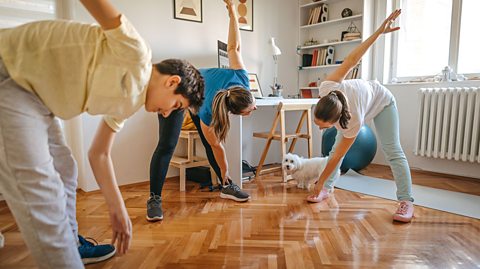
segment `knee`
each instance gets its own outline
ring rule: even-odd
[[[406,158],[403,150],[400,144],[385,144],[387,145],[383,145],[383,149],[386,156],[388,160],[403,159],[405,159]]]
[[[166,143],[159,143],[157,146],[156,151],[155,149],[155,154],[168,155],[173,154],[174,150],[175,152],[176,144]]]

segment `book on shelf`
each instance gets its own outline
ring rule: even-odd
[[[311,66],[316,66],[317,64],[318,53],[318,49],[314,49],[313,52],[313,54]]]
[[[301,98],[313,98],[312,89],[305,88],[301,88],[300,91],[301,94]]]
[[[314,10],[313,8],[309,10],[309,18],[307,22],[307,26],[308,25],[312,24],[314,14]]]
[[[324,3],[317,6],[313,8],[310,8],[309,13],[308,19],[307,21],[307,25],[316,24],[322,22],[324,22],[328,20],[328,5]]]
[[[322,47],[321,52],[319,64],[320,65],[325,65],[326,50],[327,49],[323,48]]]
[[[355,79],[359,78],[359,65],[355,66],[350,72],[350,76],[349,79]]]
[[[304,67],[308,67],[312,65],[312,61],[313,55],[311,54],[303,54],[302,57],[302,66]]]

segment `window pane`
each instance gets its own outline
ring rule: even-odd
[[[397,77],[408,77],[417,76],[434,75],[441,72],[442,68],[448,65],[450,38],[452,4],[452,0],[402,0],[402,13],[400,17],[401,28],[398,34],[397,67]]]
[[[12,27],[29,22],[37,20],[54,19],[56,18],[55,9],[55,0],[0,0],[0,28],[7,28]]]
[[[462,13],[460,35],[459,57],[458,64],[458,73],[480,73],[480,53],[478,41],[479,26],[478,23],[478,12],[480,9],[480,0],[462,0]]]

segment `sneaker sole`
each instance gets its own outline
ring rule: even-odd
[[[83,264],[85,265],[95,263],[101,262],[106,260],[110,258],[115,255],[116,251],[117,250],[115,250],[110,253],[106,255],[100,257],[90,258],[83,258],[81,259]]]
[[[250,198],[251,197],[245,198],[239,198],[232,195],[221,193],[220,192],[220,197],[225,199],[229,199],[240,202],[244,202],[249,200]]]
[[[413,214],[411,218],[406,218],[396,215],[394,215],[393,218],[394,221],[402,222],[404,223],[408,223],[412,221],[410,220],[412,220],[414,216],[413,217]]]
[[[155,222],[158,221],[163,220],[163,216],[159,217],[158,216],[151,218],[150,218],[147,214],[146,219],[151,222]]]

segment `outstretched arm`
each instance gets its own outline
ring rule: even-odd
[[[121,25],[120,16],[120,12],[107,0],[80,0],[81,2],[88,11],[91,14],[104,30],[107,30],[116,28]]]
[[[340,161],[346,154],[354,142],[357,137],[350,138],[342,137],[335,150],[335,151],[329,160],[325,168],[321,174],[318,181],[315,185],[315,188],[312,195],[309,196],[313,198],[318,197],[325,182],[328,178],[334,171]]]
[[[207,125],[200,120],[201,129],[209,145],[211,146],[214,157],[220,169],[221,173],[221,180],[223,185],[225,185],[229,176],[228,167],[228,163],[224,146],[219,140],[215,134],[213,128]]]
[[[113,233],[112,240],[112,244],[117,243],[117,249],[118,253],[122,254],[126,253],[129,248],[131,236],[132,236],[132,225],[127,211],[120,191],[117,185],[111,157],[111,150],[115,136],[115,132],[102,120],[100,124],[88,153],[90,164],[96,180],[105,198],[109,212]]]
[[[245,69],[242,58],[240,45],[241,43],[240,33],[239,29],[238,20],[235,10],[235,6],[232,2],[232,0],[223,0],[225,3],[228,11],[229,17],[229,28],[227,50],[228,56],[231,69]]]
[[[340,82],[345,79],[346,75],[357,65],[362,57],[378,38],[381,34],[388,33],[401,29],[398,27],[392,28],[391,25],[400,14],[402,10],[398,9],[392,13],[372,35],[358,46],[346,57],[341,65],[332,73],[327,76],[325,80]]]

